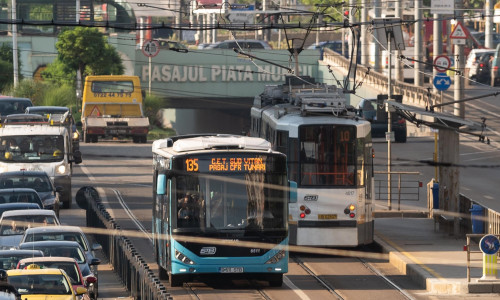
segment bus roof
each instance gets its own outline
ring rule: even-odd
[[[175,152],[181,152],[196,151],[216,149],[243,149],[248,150],[271,151],[271,144],[267,141],[261,138],[233,135],[215,135],[211,136],[203,136],[187,137],[175,140],[173,139],[164,139],[153,142],[152,152],[161,154],[162,151],[166,151],[168,147]]]

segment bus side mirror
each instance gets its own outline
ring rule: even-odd
[[[294,181],[289,181],[289,203],[297,203],[297,183]]]
[[[165,195],[166,179],[166,175],[164,174],[159,174],[157,180],[157,184],[156,191],[157,195]]]

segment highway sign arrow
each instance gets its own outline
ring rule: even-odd
[[[438,73],[435,77],[433,81],[433,83],[436,89],[440,91],[444,91],[448,89],[450,87],[451,83],[451,78],[444,73]]]

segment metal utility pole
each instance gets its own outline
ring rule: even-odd
[[[391,118],[391,113],[388,105],[386,102],[386,109],[388,116],[388,130],[389,138],[386,134],[387,146],[388,146],[387,151],[387,160],[388,160],[387,164],[388,196],[387,194],[388,200],[388,210],[392,210],[391,200],[392,202],[392,187],[391,180],[392,182],[391,165],[391,161],[392,161],[391,157],[392,153],[391,140],[392,129]],[[391,65],[392,61],[392,55],[390,54],[388,56],[389,64],[388,75],[388,101],[392,101],[392,69]],[[388,46],[387,48],[390,53],[391,50],[391,43],[392,31],[388,29],[387,33],[387,42]]]
[[[432,60],[434,61],[435,58],[443,53],[442,42],[442,21],[439,20],[439,14],[433,14],[434,21],[433,22],[433,53]],[[437,77],[436,76],[438,72],[434,67],[433,69],[433,77]],[[433,88],[433,92],[437,94],[438,91],[434,86]]]
[[[18,64],[18,53],[17,32],[17,24],[15,24],[16,18],[17,20],[16,0],[12,0],[12,21],[13,19],[12,28],[12,39],[13,47],[12,45],[13,53],[13,73],[14,81],[13,79],[14,88],[18,86],[19,77]]]
[[[416,22],[414,26],[414,57],[418,60],[423,61],[423,55],[424,51],[422,35],[423,34],[422,29],[423,31],[422,20],[422,4],[423,6],[422,0],[415,0],[414,6],[415,8],[415,18]],[[423,73],[424,69],[421,63],[416,63],[414,72],[414,84],[417,86],[423,86],[424,78]]]
[[[374,64],[374,69],[377,73],[382,71],[381,64],[381,57],[380,52],[381,54],[380,46],[378,42],[374,42]],[[381,1],[379,0],[375,0],[373,1],[374,9],[374,17],[376,18],[380,18],[382,9],[381,8]]]
[[[493,43],[493,13],[494,3],[497,1],[490,0],[486,0],[485,5],[485,45],[483,45],[487,48],[494,48],[495,46]]]
[[[395,60],[395,80],[398,81],[402,81],[404,80],[403,75],[403,68],[402,63],[400,59]],[[401,1],[395,1],[395,17],[401,19],[402,15]],[[399,58],[401,54],[401,50],[396,50],[396,57],[398,57]],[[391,67],[391,65],[388,66]]]
[[[361,54],[361,61],[360,59],[361,64],[367,66],[369,62],[369,53],[368,36],[367,27],[366,23],[368,19],[368,9],[367,5],[363,5],[361,11],[361,24],[362,22],[360,34]]]
[[[464,74],[465,66],[465,58],[464,51],[465,43],[461,44],[455,44],[454,49],[455,59],[456,57],[455,64],[456,69],[460,71],[461,74]],[[459,73],[455,72],[454,83],[454,100],[460,100],[464,98],[464,80],[463,76],[459,75]],[[454,103],[454,115],[465,118],[465,102]],[[464,3],[459,0],[456,0],[455,3],[457,19],[461,21],[463,14],[462,8]],[[465,40],[462,41],[465,42]]]

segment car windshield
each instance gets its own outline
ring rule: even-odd
[[[0,177],[0,188],[31,188],[39,192],[49,192],[53,191],[52,185],[48,176],[42,175],[21,175],[17,176],[9,175],[8,177],[4,176]]]
[[[43,241],[75,241],[79,243],[86,252],[87,250],[87,246],[83,239],[82,235],[78,233],[70,232],[65,233],[63,232],[42,232],[38,233],[32,233],[26,236],[24,242]]]
[[[0,227],[0,236],[19,235],[24,234],[25,230],[29,228],[44,226],[52,225],[53,226],[57,224],[55,217],[51,216],[27,215],[21,216],[9,216],[1,218]]]
[[[31,203],[42,204],[39,195],[35,192],[27,192],[29,191],[24,192],[7,190],[8,191],[2,191],[0,194],[0,203],[15,203],[19,202],[24,203]]]
[[[37,257],[41,255],[40,254],[36,254],[36,252],[34,252],[30,254],[29,253],[23,254],[16,254],[6,255],[0,256],[0,268],[4,269],[5,270],[12,269],[16,269],[17,265],[17,264],[21,259],[28,258],[35,256]]]
[[[31,136],[27,135],[21,136],[6,136],[0,137],[0,161],[7,162],[53,162],[62,161],[64,158],[64,139],[62,135],[35,135]]]
[[[78,266],[73,262],[42,261],[39,260],[33,263],[44,268],[51,268],[60,269],[64,270],[70,279],[72,285],[81,284],[82,280],[79,273]],[[18,269],[23,269],[34,262],[28,261],[19,263]]]
[[[41,245],[36,245],[36,242],[32,247],[36,250],[41,250],[44,254],[44,256],[54,256],[69,257],[74,259],[78,262],[77,263],[81,264],[86,262],[84,254],[80,248],[76,247],[60,246],[48,247]]]
[[[32,106],[32,105],[29,100],[23,99],[2,99],[0,102],[0,115],[5,116],[10,114],[25,113],[26,106],[27,107]]]
[[[8,276],[8,280],[11,285],[12,284],[19,294],[25,295],[34,294],[57,295],[65,295],[72,294],[72,290],[70,284],[63,275],[57,274],[31,274],[27,275]]]

